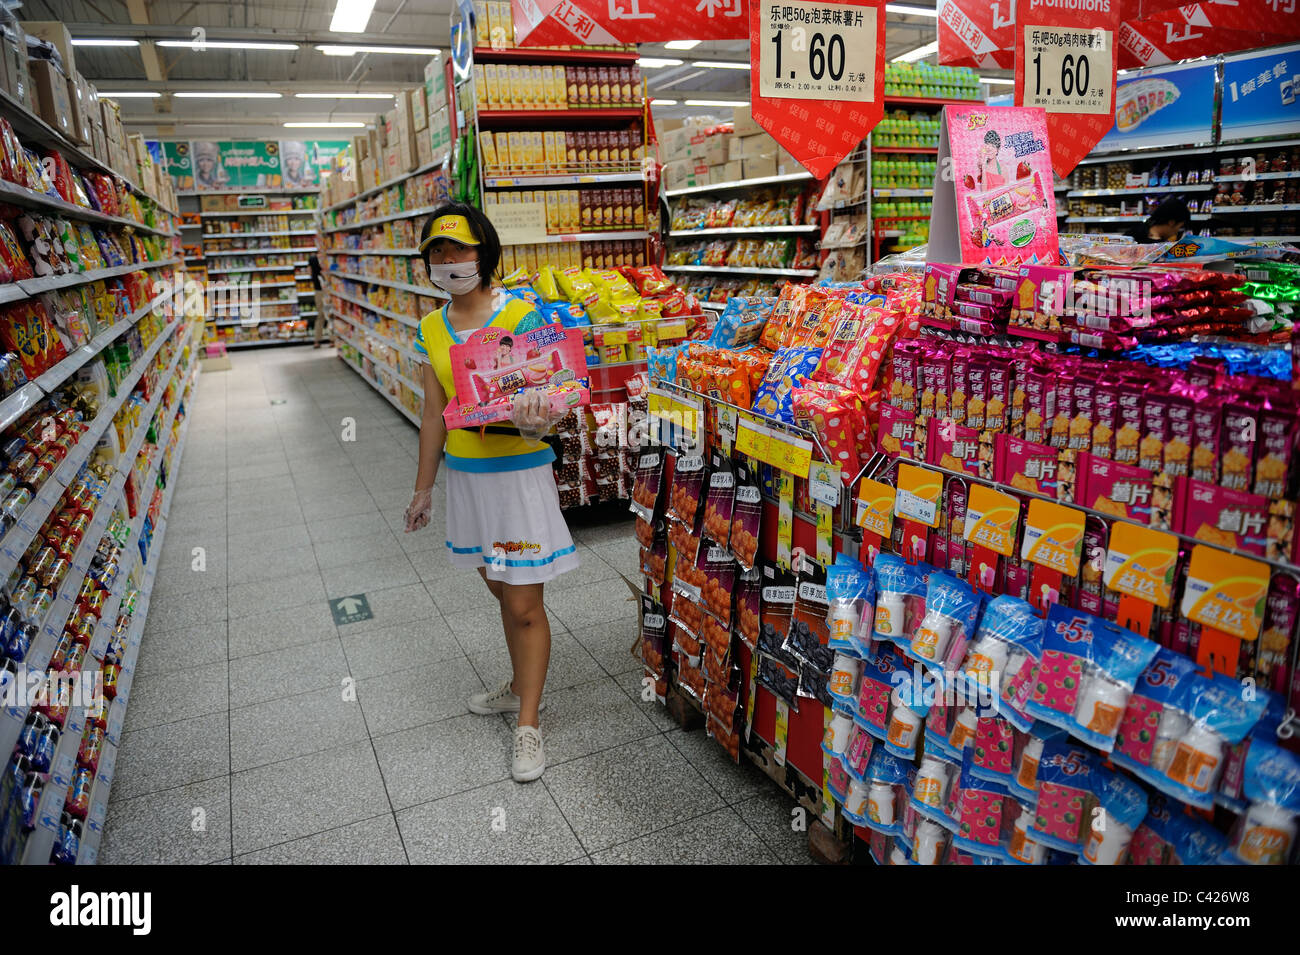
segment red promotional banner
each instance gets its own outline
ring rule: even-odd
[[[1119,34],[1120,68],[1147,66],[1241,50],[1256,49],[1300,37],[1300,4],[1295,0],[1233,0],[1232,4],[1211,2],[1174,6],[1166,0],[1151,0],[1139,4],[1131,1]]]
[[[516,43],[523,46],[663,42],[676,39],[723,40],[748,38],[750,0],[511,0]]]
[[[1053,169],[1059,177],[1066,177],[1114,126],[1116,75],[1116,37],[1120,24],[1119,0],[1017,0],[1015,76],[1015,103],[1020,106],[1037,107],[1046,110]]]
[[[990,3],[979,0],[940,0],[938,7],[938,37],[939,45],[938,62],[945,65],[1009,69],[1014,65],[1015,0],[996,0]]]
[[[816,178],[825,178],[884,117],[885,0],[751,0],[750,23],[751,57],[751,97],[753,117]]]

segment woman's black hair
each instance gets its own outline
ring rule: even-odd
[[[513,340],[511,336],[505,335],[499,340],[498,345],[500,346],[513,347]]]
[[[440,216],[453,215],[463,216],[468,222],[471,231],[479,241],[478,254],[479,272],[483,289],[490,286],[500,263],[501,249],[499,238],[493,225],[481,210],[465,203],[449,202],[437,208],[426,220],[421,231],[420,242],[421,247],[431,233],[433,224]],[[432,244],[423,251],[423,257],[427,268]]]
[[[1001,141],[1000,136],[996,130],[990,129],[986,131],[984,138],[984,143],[992,146],[995,148],[1001,148]]]
[[[1152,213],[1149,220],[1150,224],[1178,223],[1185,227],[1191,221],[1188,206],[1184,200],[1176,196],[1171,196],[1162,201]]]

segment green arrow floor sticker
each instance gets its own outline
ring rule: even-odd
[[[344,625],[354,623],[374,618],[365,594],[358,594],[336,599],[330,601],[330,608],[336,625]]]

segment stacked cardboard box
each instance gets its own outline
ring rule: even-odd
[[[802,171],[802,166],[776,140],[754,121],[749,107],[736,107],[733,111],[733,124],[734,134],[729,146],[729,161],[741,163],[741,178],[747,179],[796,173]]]
[[[678,189],[729,181],[740,177],[738,168],[732,169],[728,162],[729,143],[732,137],[731,131],[725,127],[686,125],[660,133],[660,158],[664,165],[663,181],[665,189]]]

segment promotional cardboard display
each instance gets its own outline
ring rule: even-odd
[[[589,403],[590,397],[586,376],[587,370],[582,330],[548,325],[523,334],[510,335],[499,328],[489,327],[475,330],[464,345],[452,345],[449,350],[458,404],[444,409],[444,421],[449,429],[482,426],[510,420],[516,393],[539,390],[549,398],[552,411],[558,414]]]

